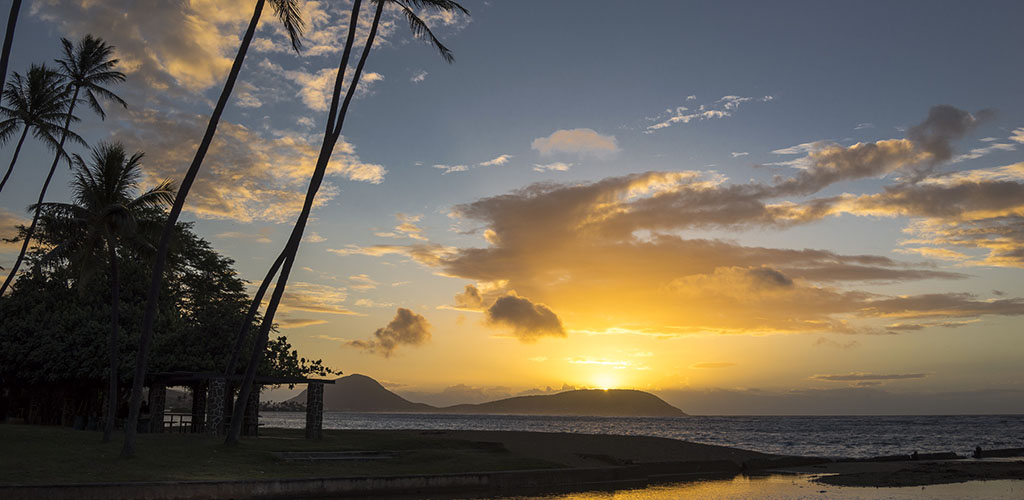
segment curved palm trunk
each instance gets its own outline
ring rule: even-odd
[[[244,35],[235,59],[221,94],[209,121],[206,131],[194,158],[179,187],[175,200],[163,229],[156,253],[139,342],[129,408],[129,414],[121,457],[130,457],[135,455],[135,438],[137,421],[141,405],[142,392],[147,365],[148,352],[156,317],[159,296],[170,240],[190,189],[200,169],[233,88],[258,24],[266,0],[257,0],[250,23]]]
[[[14,279],[27,251],[30,242],[38,222],[46,192],[58,165],[63,152],[63,147],[68,134],[73,111],[76,103],[80,88],[76,86],[73,95],[71,103],[67,112],[67,115],[55,156],[36,203],[33,218],[27,231],[19,254],[9,274],[0,288],[0,301]]]
[[[365,63],[373,44],[384,5],[384,1],[378,1],[371,29],[359,61],[356,67],[333,131],[326,131],[321,150],[307,192],[302,209],[284,252],[286,256],[276,285],[264,316],[239,393],[232,416],[230,428],[226,438],[227,445],[237,443],[241,429],[246,403],[252,388],[257,368],[262,359],[277,308],[282,298],[293,263],[318,190],[322,183],[332,153],[341,131],[348,108],[359,82]],[[339,79],[343,73],[343,68],[339,72]],[[358,12],[354,10],[353,17],[357,16]],[[336,89],[340,89],[340,85],[335,84]]]
[[[24,141],[27,135],[28,127],[26,124],[15,149],[12,159],[6,172],[2,180],[0,180],[0,191],[1,193],[12,172],[15,164],[17,160]]]
[[[271,267],[254,297],[237,335],[230,359],[224,372],[225,377],[235,373],[247,336],[270,283],[285,259],[286,254],[283,250]],[[233,389],[229,381],[225,391],[225,403],[224,408],[230,408],[232,403]],[[225,419],[221,419],[218,433],[224,433]]]
[[[4,87],[9,60],[15,29],[19,14],[21,4],[21,0],[13,0],[8,20],[4,42],[2,50],[2,54],[0,54],[0,90]]]
[[[109,340],[109,380],[107,410],[107,418],[104,425],[102,442],[110,442],[113,433],[116,419],[117,398],[118,360],[119,334],[119,286],[118,259],[113,238],[108,237],[107,243],[110,263],[111,281],[111,330]]]

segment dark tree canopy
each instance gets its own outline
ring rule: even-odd
[[[107,339],[110,329],[108,284],[104,269],[84,271],[71,259],[55,258],[46,251],[61,238],[48,229],[45,216],[39,233],[42,246],[31,256],[31,269],[22,275],[0,306],[0,385],[44,384],[97,385],[105,380]],[[163,301],[158,316],[151,372],[172,371],[223,371],[239,324],[245,316],[249,300],[244,284],[233,268],[233,260],[217,253],[208,242],[193,233],[189,224],[179,224],[170,257],[170,264],[162,295],[174,300]],[[125,250],[121,272],[121,353],[125,362],[119,367],[122,380],[129,381],[134,369],[133,362],[150,269],[145,251]],[[278,337],[267,346],[260,373],[264,375],[290,376],[325,375],[332,373],[321,362],[301,359],[284,337]]]

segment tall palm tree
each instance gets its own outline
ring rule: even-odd
[[[16,135],[20,126],[21,133],[8,168],[0,182],[0,191],[2,191],[13,170],[26,137],[30,131],[50,148],[59,151],[57,147],[61,121],[67,118],[66,114],[71,100],[70,92],[64,84],[62,75],[44,65],[32,65],[24,78],[16,72],[2,93],[7,106],[0,106],[0,144],[4,144]],[[84,141],[78,134],[69,131],[68,138],[83,145]],[[71,116],[71,121],[77,121],[77,117]]]
[[[425,7],[443,11],[456,11],[468,14],[467,10],[452,0],[375,0],[376,7],[370,31],[340,109],[338,103],[348,57],[351,52],[354,28],[358,17],[361,0],[354,0],[348,37],[336,78],[326,128],[317,162],[307,190],[302,209],[283,252],[284,257],[279,276],[260,327],[232,415],[225,443],[232,444],[238,442],[247,401],[272,327],[275,313],[285,290],[292,266],[317,193],[325,175],[327,166],[341,132],[348,109],[357,88],[367,59],[373,45],[385,5],[390,4],[398,7],[407,19],[414,34],[428,39],[431,44],[437,48],[446,62],[453,62],[453,57],[449,49],[442,44],[412,9]]]
[[[21,0],[13,0],[7,24],[3,46],[0,55],[0,89],[5,85],[5,79],[8,66],[11,49],[13,42],[13,38],[19,14],[21,4]]]
[[[39,209],[42,205],[47,190],[61,158],[66,156],[64,144],[69,134],[74,108],[82,94],[89,107],[103,119],[106,115],[98,99],[110,100],[127,108],[127,104],[104,85],[119,83],[125,80],[125,75],[113,69],[119,61],[111,58],[114,47],[91,35],[87,35],[76,45],[62,37],[63,56],[56,61],[61,68],[61,72],[72,92],[60,139],[57,145],[56,153],[36,203],[32,221],[25,235],[20,252],[10,272],[0,289],[0,299],[16,275],[31,240],[40,215]]]
[[[151,341],[158,305],[159,295],[167,254],[174,229],[192,185],[202,165],[238,76],[263,11],[266,0],[257,0],[249,25],[243,37],[227,79],[211,116],[206,130],[190,166],[183,178],[160,237],[155,256],[150,286],[148,290],[137,355],[136,366],[129,408],[129,422],[136,422],[141,408],[143,384],[147,365],[149,345]],[[271,5],[288,34],[293,48],[298,53],[301,49],[301,36],[305,26],[301,16],[297,0],[270,0]],[[121,455],[125,457],[135,456],[135,427],[128,427]]]
[[[73,203],[44,203],[40,208],[45,215],[44,222],[53,233],[64,235],[67,239],[57,246],[54,253],[68,255],[85,270],[94,269],[97,263],[105,261],[109,267],[111,294],[111,327],[109,339],[109,373],[106,416],[102,441],[109,442],[114,429],[117,401],[120,295],[118,250],[125,242],[138,248],[148,246],[138,230],[140,215],[146,210],[166,207],[173,201],[174,191],[173,182],[166,180],[139,195],[138,191],[143,153],[137,152],[129,156],[121,144],[101,143],[93,149],[89,163],[76,153],[73,158],[74,177],[72,183]]]

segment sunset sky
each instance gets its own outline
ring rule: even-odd
[[[447,405],[573,387],[644,389],[691,413],[1024,413],[1024,37],[1021,2],[659,2],[466,0],[471,16],[425,16],[456,57],[449,66],[390,11],[348,118],[278,317],[281,330],[301,353],[348,373],[365,373],[413,400]],[[184,215],[249,280],[259,280],[285,243],[316,157],[348,15],[347,2],[307,2],[301,7],[309,28],[302,56],[292,52],[269,7]],[[181,177],[192,157],[250,15],[254,1],[35,0],[23,7],[9,73],[58,56],[59,39],[92,33],[115,45],[128,80],[119,90],[129,109],[110,108],[105,123],[90,115],[77,130],[90,142],[115,139],[144,152],[149,181]],[[27,217],[50,158],[40,144],[30,143],[0,203],[3,236]],[[60,168],[48,199],[67,200],[69,172]],[[4,243],[0,265],[9,267],[18,249]]]

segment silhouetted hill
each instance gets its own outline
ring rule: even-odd
[[[425,404],[411,402],[388,390],[372,378],[358,374],[352,374],[335,380],[335,384],[324,384],[324,411],[373,412],[437,412],[436,408]],[[306,404],[306,390],[288,401]]]
[[[686,414],[653,394],[635,390],[577,390],[548,395],[521,396],[478,404],[464,404],[441,408],[421,403],[411,402],[390,391],[373,379],[364,375],[355,374],[336,379],[335,384],[324,385],[325,411],[367,412],[413,412],[436,413],[481,414],[562,415],[585,416],[681,416]],[[306,392],[304,391],[287,402],[306,403]]]
[[[586,416],[683,416],[685,413],[652,394],[636,390],[574,390],[551,395],[520,396],[486,403],[457,405],[439,409],[445,413],[500,414],[561,415]]]

